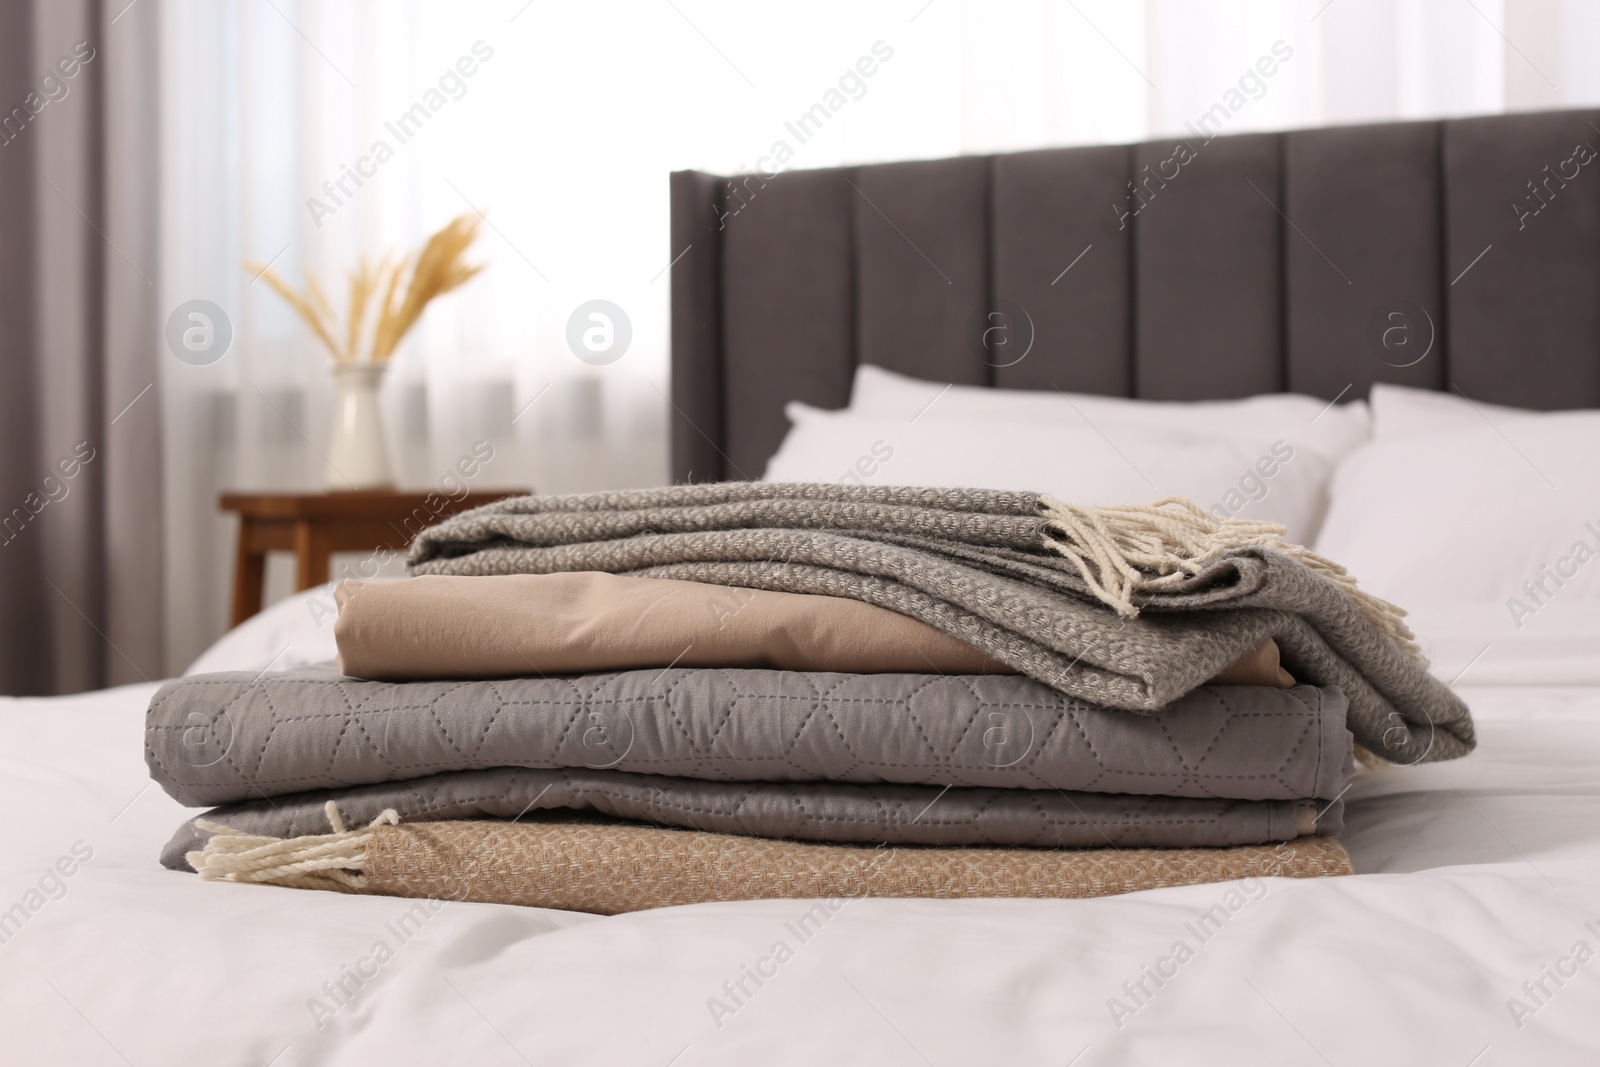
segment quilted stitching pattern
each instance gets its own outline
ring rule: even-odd
[[[600,769],[710,781],[886,783],[1254,801],[1337,797],[1353,769],[1343,696],[1337,690],[1201,687],[1155,714],[1142,715],[1102,708],[1021,676],[853,675],[737,669],[682,669],[468,682],[372,683],[310,668],[278,675],[222,674],[178,680],[156,693],[147,715],[147,758],[154,777],[176,799],[191,806],[504,767],[536,769]]]

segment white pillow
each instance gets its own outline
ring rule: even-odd
[[[1370,399],[1373,439],[1393,437],[1401,434],[1466,426],[1483,426],[1503,420],[1532,416],[1537,417],[1542,413],[1468,400],[1459,393],[1423,390],[1384,384],[1373,384]]]
[[[1472,405],[1456,396],[1457,407],[1390,388],[1375,387],[1374,406],[1381,433],[1338,466],[1331,483],[1329,514],[1315,546],[1318,552],[1347,566],[1368,590],[1399,603],[1454,604],[1494,601],[1505,605],[1507,626],[1518,627],[1552,601],[1600,601],[1600,411],[1541,413]]]
[[[1083,425],[1086,419],[1103,428],[1110,424],[1132,430],[1146,427],[1182,431],[1246,442],[1286,440],[1298,451],[1309,448],[1333,463],[1369,438],[1369,412],[1365,401],[1333,405],[1319,399],[1293,394],[1271,394],[1230,401],[1161,402],[1041,390],[1012,390],[925,382],[869,365],[857,366],[849,411],[880,414],[929,412],[944,415],[1059,422],[1074,426]]]
[[[1167,495],[1184,496],[1219,515],[1267,519],[1287,525],[1291,540],[1307,539],[1314,528],[1332,463],[1314,452],[1265,435],[1220,437],[1188,430],[1087,423],[1082,417],[1047,420],[952,416],[934,408],[921,414],[823,411],[793,401],[785,408],[793,426],[764,472],[767,481],[1028,489],[1080,504],[1144,503]]]
[[[1521,628],[1516,628],[1505,603],[1435,605],[1413,602],[1405,605],[1409,613],[1407,622],[1430,661],[1430,670],[1444,682],[1474,685],[1600,685],[1600,611],[1593,602],[1556,599],[1547,601],[1533,616],[1520,616]],[[1497,714],[1519,714],[1516,706],[1499,705]],[[1531,704],[1529,711],[1548,709],[1548,704]],[[1474,702],[1473,711],[1475,718],[1483,711]]]
[[[338,654],[333,630],[337,612],[331,583],[285,597],[226,633],[197,658],[184,672],[185,676],[205,673],[280,670],[333,660]]]

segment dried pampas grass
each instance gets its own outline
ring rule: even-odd
[[[338,363],[387,363],[432,300],[463,285],[482,270],[484,265],[464,263],[465,255],[478,235],[481,218],[461,215],[432,235],[415,255],[387,255],[374,266],[365,256],[349,277],[349,309],[342,328],[317,275],[307,266],[303,271],[307,282],[303,291],[293,289],[267,265],[247,261],[245,267],[261,277],[293,308]]]

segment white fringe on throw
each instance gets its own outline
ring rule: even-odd
[[[1073,562],[1093,594],[1123,617],[1135,617],[1140,613],[1133,594],[1170,590],[1228,552],[1247,547],[1261,547],[1287,555],[1339,585],[1375,625],[1423,663],[1427,662],[1405,622],[1406,611],[1359,588],[1356,580],[1341,566],[1283,538],[1287,529],[1280,524],[1250,520],[1217,518],[1186,498],[1168,497],[1147,505],[1085,506],[1070,504],[1046,497],[1042,501],[1051,532],[1060,536],[1047,538],[1050,547]]]
[[[348,892],[364,892],[368,881],[362,871],[366,865],[368,843],[378,826],[399,824],[396,810],[386,809],[364,828],[347,830],[334,802],[328,801],[324,809],[332,829],[330,834],[283,838],[255,835],[206,819],[197,819],[195,825],[213,835],[202,849],[185,854],[189,864],[204,880],[226,880]]]

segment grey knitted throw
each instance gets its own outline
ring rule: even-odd
[[[1059,547],[1067,537],[1038,494],[994,490],[722,483],[661,489],[503,500],[454,517],[420,533],[409,555],[411,574],[479,575],[590,570],[851,598],[885,607],[928,623],[1063,693],[1133,712],[1154,712],[1205,682],[1270,636],[1280,647],[1284,665],[1303,683],[1339,687],[1349,699],[1349,727],[1359,744],[1384,760],[1405,764],[1457,758],[1475,747],[1473,724],[1466,705],[1360,605],[1347,588],[1281,550],[1254,544],[1205,554],[1154,589],[1132,594],[1137,615],[1115,612]]]

